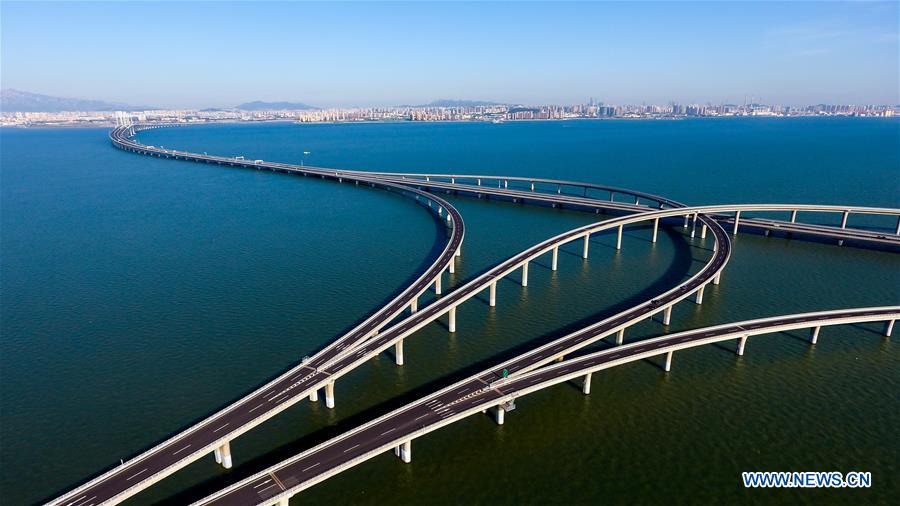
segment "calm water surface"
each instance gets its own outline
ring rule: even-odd
[[[0,496],[5,504],[33,504],[71,487],[238,397],[328,342],[375,309],[431,262],[444,243],[442,227],[412,202],[383,192],[311,179],[139,157],[110,148],[105,130],[0,130],[0,233],[2,344],[0,351]],[[799,332],[755,337],[741,359],[723,344],[678,353],[668,375],[647,361],[596,374],[590,397],[565,384],[523,398],[502,428],[477,415],[415,441],[412,466],[385,454],[298,495],[294,502],[382,504],[673,502],[888,504],[899,492],[900,354],[894,341],[879,336],[880,325],[827,328],[813,349]],[[140,135],[149,144],[227,155],[357,169],[518,174],[584,180],[651,191],[690,203],[761,202],[819,202],[900,207],[900,121],[844,119],[546,122],[500,124],[222,125],[156,130]],[[648,230],[627,231],[622,252],[614,251],[615,236],[595,237],[589,261],[580,259],[580,244],[566,249],[554,274],[545,258],[535,263],[527,290],[517,285],[517,275],[499,285],[496,309],[478,298],[460,307],[455,335],[437,322],[406,341],[406,366],[398,368],[386,353],[338,381],[336,410],[303,402],[232,444],[236,467],[227,472],[205,458],[133,499],[132,504],[185,503],[460,378],[665,290],[702,267],[712,242],[683,237],[681,229],[666,230],[652,246]],[[799,311],[900,303],[900,258],[895,254],[741,234],[720,285],[707,293],[703,306],[677,305],[670,331]],[[454,198],[468,225],[462,260],[450,283],[456,284],[544,238],[597,219],[585,213]],[[875,486],[868,490],[745,491],[739,473],[748,470],[871,470]],[[647,321],[628,331],[628,340],[664,333],[664,328]]]

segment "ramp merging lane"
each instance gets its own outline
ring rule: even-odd
[[[818,312],[753,320],[682,332],[605,350],[505,379],[498,378],[494,367],[392,412],[254,475],[200,501],[195,505],[253,505],[282,504],[294,494],[340,472],[393,448],[404,445],[404,451],[411,452],[411,440],[478,412],[498,406],[535,391],[607,368],[663,354],[716,342],[793,329],[876,321],[893,321],[900,317],[900,306]],[[607,327],[595,329],[599,334],[608,331]]]

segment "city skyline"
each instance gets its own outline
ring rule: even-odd
[[[896,3],[710,4],[507,4],[271,4],[262,12],[243,3],[207,4],[53,4],[57,16],[45,16],[48,6],[3,2],[2,45],[18,49],[2,54],[3,87],[51,95],[157,105],[162,108],[228,107],[250,100],[303,102],[323,107],[368,107],[425,104],[439,97],[519,104],[574,104],[594,95],[609,103],[742,103],[748,96],[770,104],[898,104],[898,7]]]

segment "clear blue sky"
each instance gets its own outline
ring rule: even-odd
[[[386,105],[428,102],[439,97],[533,103],[582,103],[592,96],[607,103],[741,101],[749,94],[769,103],[899,103],[898,2],[834,3],[487,3],[118,3],[22,3],[2,1],[2,14],[2,87],[47,94],[170,107],[226,106],[252,100],[294,100],[321,106]]]

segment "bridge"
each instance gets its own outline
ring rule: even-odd
[[[849,213],[900,216],[900,209],[786,204],[758,204],[688,207],[664,197],[612,187],[565,181],[497,176],[425,175],[346,171],[222,157],[145,146],[134,141],[135,126],[119,127],[109,135],[115,147],[151,156],[296,174],[376,187],[408,196],[429,207],[450,229],[449,239],[441,255],[425,272],[382,309],[305,361],[215,414],[51,502],[76,506],[120,502],[207,454],[214,453],[216,460],[228,468],[231,464],[230,441],[306,397],[315,402],[324,388],[327,407],[335,406],[335,381],[372,357],[392,347],[397,365],[403,365],[403,341],[417,330],[446,315],[450,332],[456,332],[456,307],[485,290],[489,292],[489,305],[496,305],[496,281],[519,270],[521,284],[527,287],[529,263],[542,255],[551,254],[551,268],[556,271],[559,246],[582,240],[582,257],[588,259],[590,236],[614,229],[617,234],[617,249],[621,249],[623,229],[627,226],[652,226],[652,242],[656,242],[659,223],[672,222],[691,229],[691,235],[706,239],[707,231],[713,231],[713,253],[703,268],[686,281],[659,296],[503,364],[513,377],[540,368],[614,332],[617,344],[623,344],[625,328],[661,313],[663,325],[668,325],[673,305],[692,296],[701,305],[706,284],[718,282],[730,256],[731,242],[720,221],[726,220],[721,213],[733,213],[733,233],[737,233],[741,212],[780,211],[791,212],[791,222],[768,221],[770,226],[796,232],[807,226],[796,223],[797,212],[841,213],[842,228],[817,226],[827,237],[875,242],[897,242],[897,238],[846,227]],[[453,271],[463,238],[463,221],[454,207],[433,193],[441,191],[585,209],[595,212],[630,214],[571,230],[542,242],[500,263],[420,311],[417,299],[432,285],[440,295],[443,270]],[[411,314],[387,329],[383,328],[409,307]],[[609,199],[599,200],[588,193],[608,192]],[[634,204],[614,201],[617,195],[634,200]],[[576,188],[582,195],[564,194],[563,189]],[[516,184],[529,184],[525,189],[515,189]],[[652,207],[641,205],[641,201],[654,203]]]
[[[504,424],[505,408],[527,394],[575,379],[582,379],[582,392],[589,395],[592,374],[612,367],[658,356],[666,356],[664,370],[668,372],[671,368],[673,354],[677,351],[723,341],[737,340],[736,355],[743,355],[747,339],[752,336],[798,329],[811,328],[810,343],[815,345],[822,327],[835,325],[883,321],[888,322],[884,335],[890,335],[895,320],[900,317],[900,306],[817,312],[752,320],[682,332],[604,350],[530,372],[504,378],[497,373],[498,366],[472,376],[369,422],[260,472],[195,503],[195,505],[274,505],[287,506],[289,498],[301,491],[384,452],[393,450],[404,462],[412,462],[412,440],[472,415],[493,408],[498,424]],[[598,334],[609,333],[610,329],[597,329]]]

